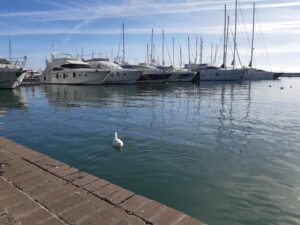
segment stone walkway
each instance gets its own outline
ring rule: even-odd
[[[15,143],[7,139],[0,137],[0,225],[11,225],[15,224],[30,225],[60,225],[67,224],[90,225],[143,225],[147,224],[154,225],[204,225],[201,222],[167,206],[134,193],[92,175],[88,174],[59,161]]]

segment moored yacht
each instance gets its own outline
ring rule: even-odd
[[[94,85],[103,84],[105,80],[110,72],[110,70],[92,69],[90,65],[86,62],[84,62],[80,59],[76,58],[71,55],[63,53],[51,53],[51,61],[46,61],[46,67],[42,75],[41,79],[41,83],[50,84],[85,84]]]
[[[137,83],[162,83],[167,82],[167,81],[170,77],[172,74],[172,72],[161,69],[160,68],[153,65],[143,64],[145,63],[141,63],[137,65],[124,65],[121,67],[126,68],[134,68],[143,71],[141,76],[137,81]]]
[[[21,59],[18,59],[14,62],[8,60],[3,58],[0,59],[0,89],[12,89],[17,87],[20,86],[25,76],[25,72],[23,69],[26,63],[26,57],[25,57],[20,60]]]
[[[105,84],[133,84],[137,82],[137,81],[141,76],[143,71],[138,69],[127,69],[123,68],[119,65],[117,63],[109,62],[109,59],[105,58],[93,58],[85,61],[94,69],[110,70],[111,71],[107,77],[106,81],[105,79]]]
[[[34,70],[30,69],[28,70],[27,68],[26,72],[25,77],[22,83],[23,87],[25,85],[33,85],[40,84],[41,76],[42,76],[42,72],[39,70]]]
[[[220,67],[208,66],[204,68],[199,72],[199,77],[200,81],[233,81],[242,80],[244,75],[245,70],[243,69],[228,69]]]
[[[276,74],[272,72],[267,71],[254,68],[246,68],[244,73],[243,78],[245,80],[268,80],[277,79],[279,76]]]

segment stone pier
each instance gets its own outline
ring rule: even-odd
[[[0,137],[0,225],[61,225],[65,224],[92,225],[144,225],[148,224],[153,225],[204,225],[204,223],[178,211],[162,204],[137,194],[99,178],[65,164],[48,156],[15,143],[5,138]]]

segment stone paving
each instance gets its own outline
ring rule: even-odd
[[[66,164],[51,158],[46,155],[32,150],[0,136],[0,225],[61,225],[65,224],[92,225],[144,225],[148,224],[153,225],[204,225],[204,223],[178,211],[168,207],[160,203],[134,193],[107,181],[81,171]]]

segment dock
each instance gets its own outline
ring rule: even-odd
[[[0,225],[69,225],[73,224],[84,225],[184,225],[205,225],[202,222],[183,213],[162,204],[158,202],[134,193],[119,186],[113,184],[105,180],[79,170],[39,152],[28,148],[3,137],[0,137]]]

